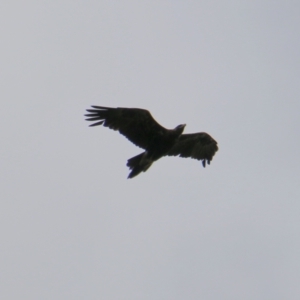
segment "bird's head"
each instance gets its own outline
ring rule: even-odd
[[[176,126],[174,130],[174,131],[178,133],[178,135],[181,135],[183,132],[186,125],[187,124],[181,124],[177,126]]]

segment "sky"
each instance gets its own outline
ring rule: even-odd
[[[232,300],[298,300],[300,292],[300,165],[299,161],[300,61],[300,3],[296,1],[253,0],[175,1],[38,0],[18,1],[3,1],[0,12],[1,60],[1,146],[0,231],[0,299],[34,299],[177,300],[181,299]],[[167,157],[155,162],[147,172],[129,180],[126,160],[142,152],[120,134],[103,127],[89,127],[83,116],[90,105],[118,107],[138,107],[148,109],[159,123],[169,129],[186,122],[185,133],[206,132],[218,141],[219,149],[210,166],[203,168],[201,162],[190,159]]]

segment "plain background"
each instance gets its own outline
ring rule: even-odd
[[[178,1],[30,0],[2,2],[0,11],[1,57],[1,121],[0,255],[0,299],[100,299],[111,300],[159,299],[298,300],[300,293],[300,181],[299,102],[300,56],[300,1],[226,1]],[[149,109],[158,122],[169,129],[187,122],[186,133],[206,131],[217,140],[220,148],[211,165],[205,168],[196,160],[167,157],[157,162],[146,172],[131,180],[127,180],[126,160],[142,151],[117,133],[102,127],[90,128],[82,115],[90,105],[137,107]]]

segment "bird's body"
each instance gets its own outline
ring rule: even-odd
[[[213,156],[218,149],[217,142],[206,133],[182,134],[186,124],[179,125],[173,129],[169,130],[163,127],[154,120],[149,111],[137,108],[112,108],[92,105],[93,109],[88,109],[87,121],[99,121],[89,126],[102,125],[111,129],[118,131],[136,145],[144,149],[144,152],[128,160],[127,165],[131,171],[128,178],[132,178],[136,176],[141,172],[145,172],[151,165],[155,161],[164,156],[177,156],[194,158],[202,161],[204,168],[206,162],[209,164]]]

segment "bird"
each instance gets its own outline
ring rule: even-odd
[[[203,168],[210,163],[218,149],[218,144],[210,135],[204,132],[193,133],[187,134],[183,134],[186,124],[181,124],[172,129],[167,129],[160,125],[152,116],[148,110],[139,108],[130,108],[120,107],[114,108],[110,107],[91,105],[92,109],[87,109],[85,116],[87,121],[98,121],[90,125],[92,127],[102,125],[116,131],[125,136],[130,141],[137,146],[145,150],[145,151],[127,160],[127,165],[130,170],[128,178],[133,178],[142,172],[146,172],[155,161],[165,156],[177,156],[185,158],[191,158],[202,161]]]

